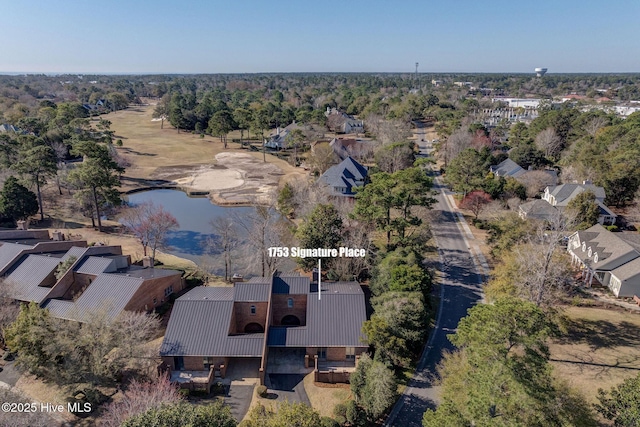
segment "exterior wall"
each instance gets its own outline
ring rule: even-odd
[[[71,278],[72,282],[68,286],[65,292],[62,297],[64,299],[71,300],[80,295],[93,280],[95,280],[96,276],[87,274],[73,272],[69,277]]]
[[[293,295],[287,294],[274,294],[272,297],[272,313],[271,326],[281,326],[281,320],[287,315],[293,315],[300,319],[301,326],[306,326],[307,299],[307,295],[297,294]],[[293,308],[288,308],[288,300],[289,298],[293,299]]]
[[[169,286],[173,286],[173,293],[176,293],[183,289],[183,282],[179,273],[175,275],[145,280],[138,290],[127,304],[124,309],[129,311],[140,312],[144,312],[149,311],[160,305],[168,299],[165,295],[165,291]],[[154,297],[157,302],[154,304]]]
[[[259,323],[264,329],[266,326],[267,312],[268,304],[265,300],[264,302],[234,302],[234,307],[233,311],[235,316],[235,333],[244,333],[244,328],[250,323]],[[256,314],[251,314],[251,306],[256,306]]]
[[[346,348],[344,347],[329,347],[331,348],[327,348],[327,360],[332,361],[339,361],[346,360]]]
[[[637,275],[629,279],[621,281],[621,285],[617,294],[616,292],[616,296],[621,297],[627,297],[640,296],[640,275]]]
[[[183,357],[184,363],[184,370],[189,370],[200,371],[204,370],[204,360],[202,356],[185,356]]]
[[[327,361],[341,361],[346,360],[346,346],[344,347],[327,347]],[[309,357],[311,364],[314,357],[318,351],[318,347],[306,347],[306,353]],[[358,356],[367,351],[367,347],[355,347],[354,350],[355,356]]]

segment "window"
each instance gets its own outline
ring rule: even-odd
[[[157,298],[153,298],[153,302],[154,306],[157,305]]]
[[[355,348],[353,347],[346,347],[346,359],[349,360],[355,360]]]
[[[294,302],[292,298],[288,298],[287,303],[288,308],[293,308],[294,306]]]
[[[317,353],[318,359],[321,360],[326,360],[327,347],[322,347],[320,348],[318,348]]]
[[[173,289],[172,285],[167,288],[166,288],[164,293],[165,297],[167,297],[173,293]]]
[[[256,307],[255,305],[251,305],[250,308],[250,313],[251,315],[255,315],[256,313]]]

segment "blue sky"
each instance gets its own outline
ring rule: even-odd
[[[348,0],[338,1],[282,0],[172,1],[106,0],[100,1],[0,0],[2,27],[0,31],[0,72],[161,73],[324,72],[391,72],[414,71],[414,62],[420,62],[419,72],[530,72],[537,66],[548,67],[550,72],[640,72],[640,0],[593,1],[589,0],[495,0],[491,1],[467,0]]]

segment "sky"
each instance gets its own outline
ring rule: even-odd
[[[640,1],[636,0],[484,0],[207,0],[105,0],[101,1],[49,0],[0,0],[0,72],[59,73],[247,73],[270,72],[413,72],[418,61],[418,72],[532,72],[535,67],[547,67],[550,73],[583,72],[640,72]]]

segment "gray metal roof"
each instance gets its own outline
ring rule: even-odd
[[[104,273],[99,275],[95,279],[76,300],[72,306],[65,304],[56,304],[53,299],[49,301],[43,306],[50,309],[53,316],[68,319],[82,321],[92,314],[100,310],[105,310],[107,318],[111,320],[115,319],[124,309],[144,281],[143,279],[117,274]]]
[[[213,288],[200,287],[189,292],[175,302],[160,351],[160,356],[208,356],[231,357],[261,357],[264,338],[264,333],[231,336],[228,335],[233,308],[233,300],[229,299],[233,293],[233,288]],[[223,300],[217,300],[213,298],[228,298]]]
[[[78,259],[85,254],[84,253],[88,250],[88,248],[82,247],[74,247],[76,246],[72,247],[66,252],[62,258],[63,261],[71,257],[76,257],[74,258]]]
[[[33,246],[26,245],[14,243],[4,243],[0,248],[0,270],[4,269],[24,250],[33,249]]]
[[[300,276],[278,276],[273,278],[273,294],[308,294],[310,291],[310,280],[308,277]]]
[[[499,176],[516,178],[522,175],[526,172],[523,168],[511,159],[507,158],[507,159],[495,166],[491,166],[490,169],[491,171]]]
[[[78,264],[74,271],[85,274],[96,275],[106,272],[115,271],[115,260],[101,257],[92,256],[88,256]]]
[[[156,267],[152,268],[148,267],[141,267],[133,265],[124,270],[121,270],[117,272],[111,273],[114,275],[123,275],[123,276],[141,279],[149,279],[165,277],[183,274],[180,271]],[[115,266],[115,259],[114,264]]]
[[[54,272],[60,262],[60,258],[40,255],[28,255],[18,266],[12,269],[5,279],[8,285],[9,294],[14,298],[23,301],[33,301],[39,303],[44,299],[51,289],[50,287],[39,286]]]
[[[361,290],[360,294],[323,293],[322,300],[318,300],[316,295],[310,294],[307,299],[307,313],[306,326],[294,327],[271,327],[269,331],[268,345],[280,347],[341,347],[346,346],[350,347],[365,346],[365,338],[361,331],[362,325],[366,320],[366,312],[364,296]]]
[[[270,289],[270,283],[251,283],[239,282],[235,284],[235,301],[243,301],[247,302],[258,301],[268,301],[269,297]]]
[[[234,287],[213,287],[199,286],[194,288],[176,300],[178,301],[195,300],[212,300],[233,301],[234,297]]]

